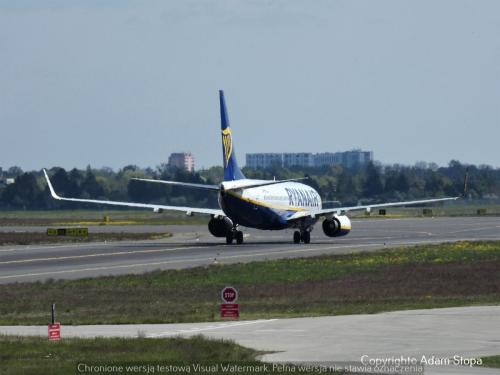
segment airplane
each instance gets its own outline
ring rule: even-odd
[[[219,209],[201,208],[100,200],[61,197],[55,192],[46,170],[43,170],[52,196],[56,200],[153,209],[156,213],[167,210],[184,212],[189,215],[197,214],[210,215],[208,230],[215,237],[226,237],[226,244],[243,243],[243,232],[239,230],[240,226],[265,230],[281,230],[289,228],[295,229],[292,242],[308,244],[311,239],[310,234],[315,224],[323,217],[322,228],[325,235],[329,237],[337,237],[347,235],[351,230],[351,222],[346,213],[357,210],[370,210],[374,208],[412,205],[455,200],[461,197],[451,197],[353,206],[349,207],[322,208],[322,199],[315,189],[300,182],[307,178],[300,178],[284,180],[265,180],[247,179],[238,166],[225,100],[224,93],[221,89],[219,92],[224,180],[218,185],[211,185],[137,178],[135,179],[144,182],[181,186],[217,192]]]

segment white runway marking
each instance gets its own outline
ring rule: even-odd
[[[152,338],[156,338],[172,336],[184,334],[195,333],[206,331],[242,326],[272,322],[279,319],[268,319],[266,320],[262,320],[234,322],[223,323],[202,327],[192,327],[192,328],[168,331],[156,334],[150,334],[145,337]]]
[[[6,264],[27,263],[41,261],[51,261],[75,259],[88,258],[107,256],[114,256],[136,254],[138,253],[143,254],[151,253],[168,252],[187,249],[206,248],[202,246],[191,246],[189,247],[166,248],[160,249],[128,251],[108,253],[101,253],[81,255],[66,256],[43,258],[37,258],[17,260],[7,261],[0,262],[0,264]]]
[[[1,248],[0,252],[12,252],[16,251],[35,250],[42,250],[53,249],[66,248],[81,247],[81,248],[89,246],[101,245],[108,246],[115,245],[118,243],[112,241],[108,242],[95,242],[87,243],[71,244],[49,245],[37,246],[35,245],[19,246],[8,248]],[[122,243],[124,242],[119,242]]]
[[[497,227],[475,227],[477,228],[472,228],[455,231],[449,232],[445,232],[448,234],[454,234],[467,232],[474,231],[482,231],[487,230],[494,229]],[[499,228],[500,228],[498,225],[497,228]]]
[[[190,262],[212,262],[214,258],[206,257],[198,258],[189,258],[154,262],[119,265],[105,266],[85,268],[76,268],[57,271],[19,274],[13,274],[0,276],[0,280],[20,277],[51,276],[60,274],[95,271],[104,271],[116,269],[123,269],[150,266],[157,266],[169,264],[174,264]],[[368,244],[350,245],[350,244],[325,247],[308,247],[310,248],[297,247],[273,251],[268,251],[255,253],[231,255],[221,255],[216,258],[219,260],[241,258],[250,258],[252,257],[278,255],[311,252],[325,252],[330,250],[350,248],[354,249],[361,248],[379,247],[382,249],[386,247],[385,242],[377,242]],[[402,246],[424,244],[434,243],[436,241],[426,240],[420,241],[411,241],[393,242],[388,245],[395,246]],[[479,239],[473,238],[445,240],[440,242],[450,242],[467,240],[468,241],[474,241]],[[191,248],[202,248],[200,246]],[[181,249],[187,249],[186,246]],[[172,250],[170,249],[162,249],[165,250]]]

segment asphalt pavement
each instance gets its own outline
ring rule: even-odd
[[[69,279],[144,272],[161,269],[177,269],[221,263],[227,264],[272,259],[368,251],[397,246],[412,245],[462,240],[483,240],[500,239],[500,217],[463,217],[459,218],[422,218],[354,220],[352,224],[353,228],[350,234],[344,237],[332,238],[327,237],[322,233],[321,225],[317,225],[312,234],[310,244],[292,244],[293,231],[261,231],[243,228],[246,242],[242,245],[225,245],[225,239],[212,237],[205,226],[102,226],[88,227],[91,232],[107,231],[120,232],[134,231],[169,232],[173,233],[173,237],[161,240],[63,244],[22,246],[0,246],[0,283],[6,283],[52,279]],[[21,231],[46,230],[42,227],[0,227],[0,231],[8,229]]]

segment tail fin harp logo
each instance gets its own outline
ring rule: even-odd
[[[232,153],[232,141],[231,132],[230,128],[225,128],[227,129],[222,130],[222,137],[225,156],[226,167],[228,166]]]

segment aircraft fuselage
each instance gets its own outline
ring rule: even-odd
[[[262,229],[275,230],[284,229],[290,227],[290,223],[288,219],[298,212],[308,210],[321,209],[321,198],[317,191],[311,187],[297,182],[287,182],[260,187],[225,190],[223,182],[219,196],[219,203],[223,211],[234,223],[248,227]],[[246,180],[244,183],[261,182],[258,180]]]

